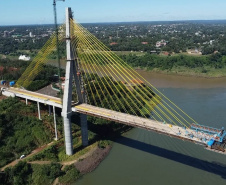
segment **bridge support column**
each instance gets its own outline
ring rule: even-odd
[[[38,110],[38,114],[39,120],[43,120],[41,119],[40,106],[39,101],[38,103],[37,101]]]
[[[71,124],[71,115],[70,113],[68,114],[63,116],[64,126],[65,143],[66,150],[66,154],[69,155],[73,155],[73,148],[72,139]]]
[[[88,130],[87,119],[87,115],[83,114],[80,114],[81,129],[82,137],[82,144],[83,146],[87,146],[88,144]]]
[[[81,94],[83,93],[84,94],[83,83],[82,79],[80,75],[81,74],[80,69],[78,63],[78,59],[76,51],[76,49],[74,54],[72,51],[71,37],[72,37],[71,31],[70,20],[72,19],[72,15],[71,8],[66,8],[66,45],[67,61],[66,66],[65,83],[63,99],[62,118],[63,116],[64,124],[65,143],[66,149],[66,154],[68,155],[72,155],[73,153],[72,135],[71,126],[71,115],[72,111],[71,107],[72,97],[72,87],[73,77],[74,75],[74,80],[79,104],[85,102],[84,95]],[[87,116],[82,114],[81,113],[80,118],[82,133],[82,142],[83,146],[87,146],[88,144],[88,137],[87,120]],[[73,37],[75,37],[74,34]]]
[[[26,105],[28,105],[28,99],[26,97]]]
[[[49,117],[51,114],[51,107],[52,106],[48,105],[49,109]]]
[[[72,89],[73,73],[75,69],[73,68],[74,58],[72,51],[71,44],[71,40],[70,35],[71,37],[70,30],[70,20],[72,17],[72,15],[71,8],[66,8],[66,45],[67,61],[66,65],[65,84],[63,98],[63,102],[62,115],[64,123],[64,130],[65,140],[66,154],[68,155],[72,155],[73,153],[72,135],[71,126],[71,116],[72,108],[71,110],[72,94]]]
[[[58,140],[57,127],[56,120],[55,107],[54,105],[53,107],[53,112],[54,120],[55,134],[55,140]]]
[[[67,61],[66,66],[65,84],[63,99],[63,105],[62,114],[64,125],[64,132],[65,140],[66,154],[68,155],[72,155],[73,153],[72,135],[71,126],[71,114],[72,110],[71,110],[72,92],[72,76],[73,78],[72,71],[72,65],[71,61]]]

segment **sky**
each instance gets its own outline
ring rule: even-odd
[[[63,23],[65,18],[65,7],[71,7],[74,14],[74,19],[81,23],[111,22],[122,22],[145,21],[162,21],[185,20],[219,20],[223,19],[226,20],[226,0],[65,0],[65,2],[58,0],[57,5],[58,23]],[[53,10],[53,0],[0,0],[0,26],[7,25],[17,25],[40,24],[50,24],[54,23]]]

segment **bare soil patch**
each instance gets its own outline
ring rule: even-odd
[[[75,167],[79,170],[81,174],[85,174],[90,172],[94,170],[94,169],[98,167],[98,166],[108,154],[110,151],[112,147],[111,146],[107,146],[107,147],[103,149],[99,148],[98,148],[89,156],[84,159],[81,159],[75,163]]]

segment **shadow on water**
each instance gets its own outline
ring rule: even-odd
[[[129,138],[122,136],[121,134],[131,130],[132,127],[126,127],[118,130],[118,132],[113,135],[115,137],[110,137],[109,134],[113,132],[112,130],[112,126],[108,124],[102,125],[94,125],[90,123],[89,126],[89,130],[90,130],[95,133],[102,137],[102,139],[112,140],[114,142],[133,148],[161,157],[187,165],[201,170],[221,176],[224,179],[226,179],[226,165],[216,162],[211,162],[200,159],[190,156],[173,151],[167,149],[152,145],[139,141]],[[109,130],[107,130],[110,129],[110,133]],[[104,132],[104,137],[103,135]]]
[[[162,148],[148,144],[135,140],[128,138],[122,136],[120,139],[114,140],[114,142],[130,147],[161,157],[175,161],[189,166],[205,171],[218,175],[219,175],[224,179],[226,179],[226,165],[221,164],[216,162],[210,162],[190,156],[185,155],[177,152],[171,151],[167,149]]]

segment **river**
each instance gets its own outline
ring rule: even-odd
[[[147,185],[151,184],[156,185],[226,185],[226,156],[209,151],[198,145],[173,138],[161,135],[141,129],[135,128],[116,140],[110,153],[104,161],[99,166],[96,170],[82,177],[79,181],[74,184],[79,185]],[[150,72],[138,71],[143,76],[169,98],[199,123],[220,128],[223,126],[226,128],[226,78],[218,78],[212,79],[191,77],[177,76],[152,73]]]

